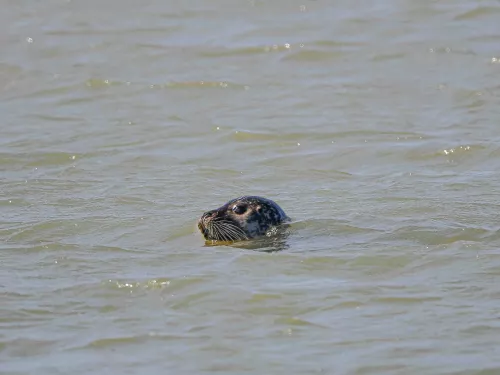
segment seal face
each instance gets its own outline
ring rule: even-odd
[[[270,235],[277,231],[277,227],[281,224],[290,220],[282,209],[272,200],[256,196],[244,196],[229,201],[219,208],[205,212],[198,221],[198,227],[206,240],[217,241],[234,241],[247,240],[266,235]]]

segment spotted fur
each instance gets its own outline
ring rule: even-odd
[[[231,200],[219,208],[205,212],[198,221],[198,227],[206,240],[211,241],[227,241],[231,242],[236,241],[247,240],[266,235],[270,236],[276,233],[279,225],[290,220],[283,210],[272,200],[256,196],[244,196]]]

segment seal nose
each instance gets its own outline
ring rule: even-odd
[[[217,215],[217,211],[215,210],[211,210],[206,212],[201,216],[204,218],[210,218],[208,217],[212,218],[216,216]]]

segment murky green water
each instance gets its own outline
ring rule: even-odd
[[[50,0],[45,2],[5,1],[0,12],[0,257],[0,373],[5,374],[251,374],[500,374],[499,324],[500,230],[500,5],[495,1],[393,1],[371,2],[281,1],[95,2]],[[230,247],[206,247],[194,224],[201,213],[242,194],[262,195],[277,201],[296,222],[280,252],[268,253]]]

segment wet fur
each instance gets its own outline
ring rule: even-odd
[[[217,209],[205,212],[199,220],[198,225],[199,230],[207,241],[217,241],[230,242],[248,240],[263,236],[270,236],[275,233],[278,226],[290,220],[283,210],[273,201],[265,198],[254,196],[244,196],[232,200]],[[242,210],[245,206],[245,212],[239,214],[233,210],[237,207]]]

